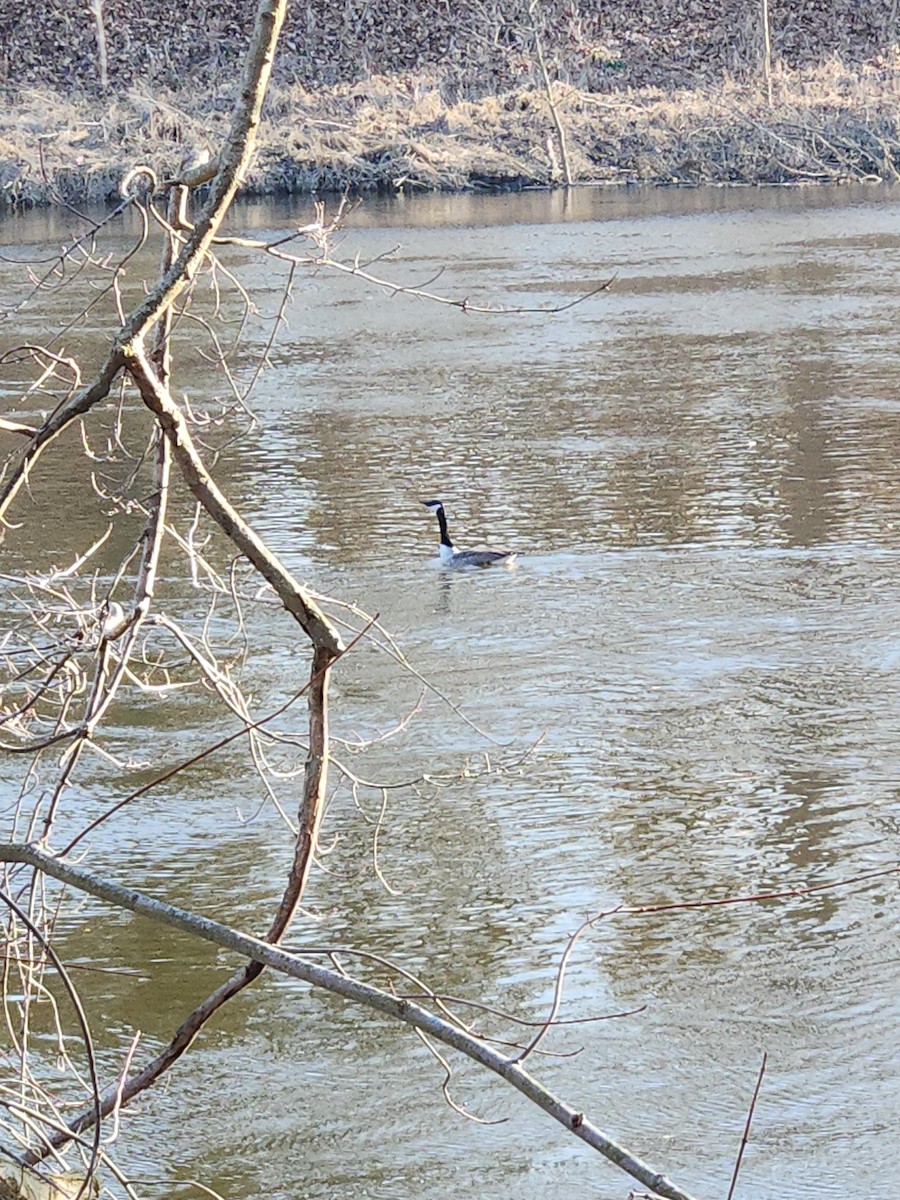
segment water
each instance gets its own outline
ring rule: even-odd
[[[561,305],[615,275],[612,289],[559,315],[469,315],[323,271],[297,276],[289,315],[252,402],[261,424],[222,456],[216,475],[265,537],[314,588],[379,613],[417,669],[495,740],[481,737],[431,692],[406,730],[359,756],[338,747],[353,769],[386,781],[442,772],[450,785],[392,792],[378,859],[391,893],[371,870],[371,833],[343,790],[326,820],[327,872],[315,875],[296,934],[391,955],[441,989],[539,1018],[548,1008],[564,940],[585,917],[617,907],[793,890],[895,865],[900,841],[898,528],[900,198],[887,190],[583,192],[369,203],[353,214],[341,250],[364,261],[401,246],[371,270],[457,298],[525,308]],[[900,1167],[896,881],[889,877],[772,902],[607,918],[580,940],[569,969],[563,1017],[643,1010],[639,1015],[555,1032],[547,1048],[580,1055],[534,1061],[534,1071],[616,1137],[700,1197],[725,1196],[763,1050],[769,1061],[738,1191],[742,1199],[873,1196]],[[630,1182],[493,1079],[457,1063],[452,1095],[497,1128],[464,1122],[440,1098],[442,1071],[413,1036],[288,981],[266,979],[232,1003],[127,1125],[121,1156],[138,1177],[199,1178],[232,1199],[305,1196],[544,1198],[552,1189],[625,1200]],[[145,890],[254,931],[265,927],[289,862],[289,839],[235,747],[111,821],[93,842],[89,864]],[[138,1026],[148,1055],[232,967],[226,955],[97,905],[87,931],[72,920],[65,955],[139,972],[87,977],[83,985],[110,1072]],[[232,728],[200,695],[178,695],[114,711],[109,742],[134,758],[173,762]],[[385,733],[418,699],[420,684],[368,647],[338,667],[333,718],[340,737]],[[50,469],[33,481],[39,536],[6,550],[16,568],[64,561],[103,524],[102,502],[73,499],[71,472]],[[245,677],[263,713],[303,680],[302,646],[277,609],[257,608],[247,616],[255,647]],[[460,545],[485,539],[521,549],[519,569],[449,576],[436,569],[436,528],[419,499],[444,498]],[[263,314],[247,329],[239,371],[265,343],[286,272],[238,250],[229,258]],[[133,784],[92,759],[79,775],[74,828]],[[65,235],[58,217],[32,216],[1,227],[13,258]],[[211,374],[184,334],[177,384],[199,408],[212,402]],[[258,203],[237,212],[234,226],[263,233],[306,222],[309,211]],[[171,554],[165,572],[170,606],[195,630],[204,612]],[[53,299],[2,330],[3,348],[69,311]],[[66,348],[97,355],[100,314]],[[381,793],[366,791],[362,803],[375,816]],[[21,277],[3,264],[4,290]]]

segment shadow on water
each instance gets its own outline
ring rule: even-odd
[[[431,695],[410,730],[377,750],[372,771],[473,770],[465,785],[407,797],[389,812],[381,866],[400,891],[388,896],[367,873],[349,890],[336,874],[316,876],[310,902],[331,937],[399,956],[445,988],[539,1014],[546,1010],[564,937],[588,914],[613,906],[792,888],[896,862],[900,671],[897,514],[900,390],[897,201],[890,193],[822,191],[581,193],[367,204],[355,213],[344,249],[365,259],[402,244],[379,268],[388,278],[423,282],[443,270],[437,289],[508,305],[555,305],[618,271],[613,291],[561,315],[478,318],[320,274],[304,279],[255,400],[262,424],[219,464],[219,477],[270,541],[314,587],[378,611],[417,667],[498,741],[522,750],[544,735],[521,769],[496,776],[473,769],[496,750]],[[872,1196],[900,1166],[894,1131],[899,1115],[894,883],[769,903],[655,917],[609,917],[579,946],[570,971],[566,1016],[648,1006],[641,1016],[556,1035],[555,1046],[583,1053],[535,1068],[621,1139],[702,1195],[724,1195],[762,1050],[770,1064],[741,1186],[746,1199]],[[463,1122],[440,1102],[438,1073],[411,1040],[292,983],[271,980],[231,1006],[133,1126],[138,1158],[155,1156],[235,1197],[317,1195],[544,1197],[552,1187],[621,1196],[629,1186],[490,1081],[462,1071],[457,1096],[482,1115],[514,1118],[491,1132]],[[267,815],[243,826],[232,814],[252,810],[238,757],[205,765],[191,789],[160,794],[98,847],[132,883],[254,929],[263,924],[287,866],[288,838]],[[71,933],[72,953],[133,966],[151,960],[155,978],[93,981],[87,987],[112,1036],[135,1022],[159,1040],[229,967],[216,954],[99,910],[89,932]],[[344,737],[388,728],[419,687],[366,649],[339,669],[335,723]],[[517,570],[448,575],[437,569],[434,521],[417,502],[438,493],[449,503],[460,544],[508,544],[523,554]],[[255,666],[259,695],[303,668],[274,610]],[[346,811],[335,812],[343,874],[364,870],[369,848]],[[240,277],[271,317],[284,277],[245,256]],[[291,207],[252,203],[236,219],[253,228],[283,228],[306,218]],[[177,746],[205,734],[187,708],[178,719],[147,711]],[[26,246],[60,234],[38,215],[1,228]],[[178,385],[203,395],[203,364],[185,366]],[[47,544],[61,556],[73,533],[47,521]],[[72,514],[85,538],[99,514]],[[268,336],[256,323],[248,361]]]

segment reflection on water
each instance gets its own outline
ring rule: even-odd
[[[551,997],[560,947],[584,916],[608,907],[804,886],[896,862],[900,659],[896,521],[900,403],[897,201],[885,192],[585,192],[367,205],[357,212],[344,249],[365,259],[402,246],[378,271],[408,283],[432,278],[446,294],[530,307],[559,304],[616,272],[614,290],[558,316],[474,317],[322,274],[295,283],[296,299],[254,401],[262,425],[222,461],[218,474],[276,548],[317,588],[379,612],[419,669],[501,742],[541,745],[518,770],[396,800],[381,843],[382,869],[401,892],[388,896],[365,870],[369,844],[349,803],[337,802],[330,819],[339,847],[313,885],[314,935],[397,955],[446,989],[541,1015]],[[566,1016],[648,1006],[641,1016],[555,1035],[554,1046],[583,1053],[534,1068],[613,1133],[701,1195],[724,1195],[762,1050],[770,1062],[740,1186],[745,1198],[872,1196],[898,1166],[896,884],[888,881],[775,903],[642,917],[610,917],[580,943],[570,970]],[[132,1125],[135,1163],[202,1178],[231,1198],[306,1195],[311,1171],[319,1195],[544,1197],[552,1187],[622,1197],[628,1185],[493,1082],[462,1068],[455,1095],[481,1116],[514,1118],[496,1130],[466,1124],[442,1104],[434,1065],[412,1039],[289,982],[270,980],[234,1003]],[[263,927],[287,866],[288,839],[267,815],[243,826],[232,814],[256,809],[237,754],[197,769],[191,781],[130,812],[96,851],[134,884],[255,930]],[[152,977],[93,978],[86,986],[117,1047],[135,1022],[154,1045],[230,966],[224,956],[99,908],[88,937],[72,935],[73,951],[112,964],[152,964]],[[410,729],[366,758],[366,772],[398,779],[499,753],[432,697]],[[365,649],[339,668],[336,730],[345,737],[387,730],[419,688],[382,657]],[[434,521],[417,500],[445,498],[460,544],[507,543],[523,553],[517,571],[447,576],[437,570]],[[260,616],[254,690],[261,697],[303,668],[282,620]],[[276,311],[283,275],[243,256],[240,275],[267,314]],[[187,705],[143,714],[166,725],[173,750],[205,735]],[[239,214],[244,225],[278,229],[306,218],[284,207],[253,204]],[[21,245],[60,235],[36,218],[0,228]],[[178,381],[202,398],[203,364],[191,363]],[[72,534],[48,520],[45,537],[60,557]],[[65,482],[47,473],[49,505]]]

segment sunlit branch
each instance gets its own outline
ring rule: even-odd
[[[309,962],[278,947],[97,876],[47,855],[29,845],[0,845],[0,861],[25,863],[65,883],[113,904],[241,954],[252,960],[383,1014],[412,1027],[457,1050],[497,1074],[572,1133],[617,1166],[667,1200],[692,1200],[692,1196],[613,1140],[583,1112],[554,1095],[519,1064],[453,1024],[430,1013],[409,1000],[399,999],[380,989]]]
[[[331,623],[307,590],[294,579],[229,502],[209,474],[196,450],[185,417],[155,373],[142,347],[136,342],[129,352],[128,367],[146,404],[153,411],[172,447],[173,455],[190,489],[206,511],[274,589],[289,613],[294,616],[315,645],[320,645],[337,655],[342,644]]]

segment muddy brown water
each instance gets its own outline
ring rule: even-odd
[[[380,864],[396,895],[374,879],[359,818],[335,801],[336,849],[314,881],[297,935],[390,953],[440,988],[538,1017],[547,1010],[565,937],[587,916],[613,907],[799,888],[893,865],[900,856],[900,463],[900,195],[885,190],[612,192],[371,202],[355,213],[341,249],[368,259],[400,245],[382,273],[460,297],[533,307],[562,304],[616,273],[614,290],[556,316],[469,316],[322,272],[296,282],[293,307],[253,401],[262,425],[229,450],[219,474],[259,529],[312,586],[378,612],[418,669],[506,749],[483,739],[432,695],[407,730],[354,762],[390,780],[469,766],[472,777],[451,788],[396,793],[381,837]],[[645,1008],[636,1016],[556,1032],[546,1048],[579,1055],[535,1060],[533,1069],[604,1128],[699,1197],[725,1197],[762,1052],[769,1064],[737,1193],[745,1200],[880,1195],[900,1169],[900,1088],[897,882],[888,878],[774,902],[643,917],[610,916],[580,941],[569,968],[563,1017]],[[492,1127],[465,1122],[441,1100],[441,1071],[413,1036],[292,983],[268,979],[233,1003],[125,1127],[122,1160],[137,1178],[203,1181],[228,1197],[544,1198],[552,1192],[625,1199],[630,1182],[494,1079],[459,1064],[452,1094]],[[289,838],[265,805],[257,783],[236,754],[108,825],[92,844],[92,864],[135,886],[252,930],[263,928],[288,864]],[[98,906],[63,939],[67,959],[140,969],[140,975],[90,975],[85,987],[110,1071],[137,1026],[147,1055],[232,965],[226,955]],[[333,718],[339,736],[385,732],[419,688],[371,650],[339,669]],[[207,742],[206,711],[184,698],[119,710],[109,737],[137,760],[149,744],[165,762]],[[444,497],[459,543],[486,540],[522,551],[516,571],[448,575],[436,568],[436,529],[418,499]],[[249,674],[263,710],[303,673],[295,637],[278,615],[261,612]],[[98,518],[68,499],[69,519],[42,517],[40,538],[8,547],[6,562],[36,568],[82,544]],[[0,225],[5,253],[21,258],[66,236],[66,218],[36,214]],[[238,211],[234,225],[263,232],[307,221],[306,207],[254,203]],[[264,313],[274,312],[284,274],[236,253],[233,261]],[[119,796],[115,779],[89,765],[77,791],[83,814]],[[3,329],[4,346],[42,328],[34,309]],[[47,470],[43,494],[60,503],[69,478]],[[514,759],[543,735],[530,759],[509,772],[483,770]],[[195,403],[203,403],[204,373],[196,363],[187,377]],[[17,269],[0,263],[7,290],[19,286]],[[252,324],[248,356],[265,335]]]

